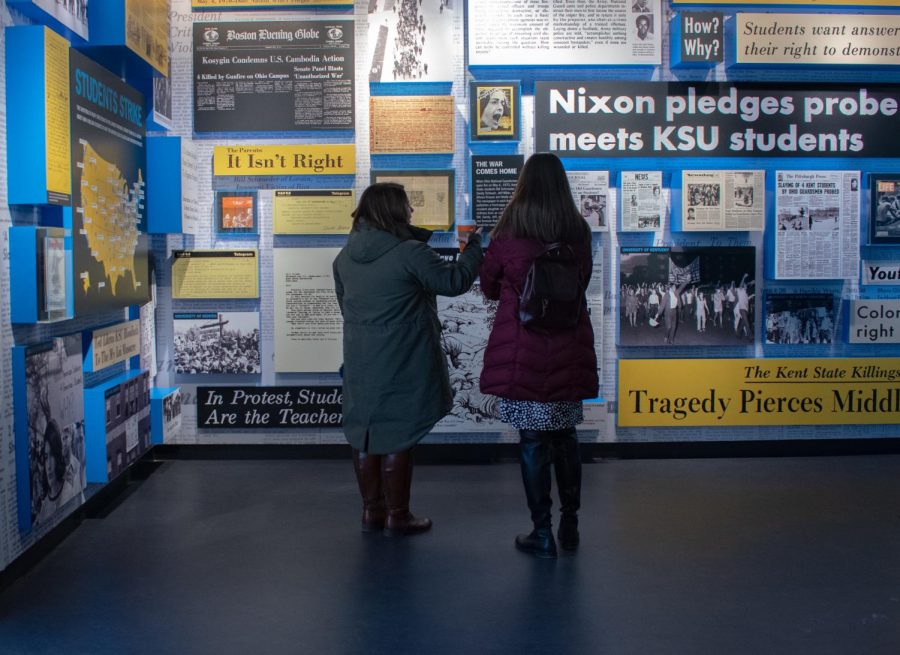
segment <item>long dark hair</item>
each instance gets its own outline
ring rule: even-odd
[[[363,191],[356,209],[352,213],[353,220],[352,229],[358,229],[360,222],[364,221],[375,228],[399,235],[408,224],[410,218],[408,197],[403,186],[394,182],[374,183]]]
[[[549,153],[535,153],[526,161],[521,171],[515,191],[492,232],[491,237],[532,238],[547,243],[584,243],[590,240],[590,228],[578,210],[572,197],[570,186],[562,163],[558,157]]]

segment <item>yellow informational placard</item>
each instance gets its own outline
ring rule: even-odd
[[[273,196],[274,234],[347,234],[350,230],[352,222],[351,214],[355,208],[355,192],[351,190],[336,190],[313,189],[309,190],[275,190]]]
[[[172,299],[259,298],[259,276],[258,253],[256,249],[236,251],[226,250],[177,250],[173,252],[172,275]]]
[[[355,174],[355,144],[334,144],[292,145],[215,146],[213,157],[213,176],[255,176]]]
[[[353,0],[191,0],[192,9],[199,10],[234,9],[272,9],[311,6],[324,6],[353,5]]]
[[[71,196],[71,157],[69,60],[69,41],[46,27],[44,31],[45,79],[45,93],[46,175],[47,192]]]
[[[690,359],[619,360],[618,377],[618,425],[624,427],[885,424],[900,424],[900,358],[853,358],[842,359]]]
[[[170,25],[169,0],[125,0],[125,45],[165,76],[169,74],[169,37]]]

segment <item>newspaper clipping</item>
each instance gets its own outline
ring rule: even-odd
[[[608,171],[568,171],[567,174],[574,200],[579,210],[593,231],[608,231],[608,207],[609,175]]]
[[[661,63],[661,0],[568,0],[564,3],[547,0],[469,0],[467,17],[469,60],[471,66],[534,65],[652,65]]]
[[[764,198],[765,172],[761,170],[742,171],[722,170],[705,170],[701,171],[682,171],[683,206],[682,231],[762,231],[764,227]]]
[[[332,263],[339,252],[340,248],[274,248],[275,333],[275,372],[336,373],[343,363],[343,322],[335,291]]]
[[[776,171],[776,195],[775,278],[780,279],[837,279],[856,278],[859,273],[859,235],[860,171]]]
[[[661,229],[662,219],[665,213],[666,203],[662,190],[662,171],[646,171],[642,172],[628,171],[623,171],[621,175],[622,221],[621,231],[655,231]]]

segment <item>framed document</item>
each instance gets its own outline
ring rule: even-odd
[[[68,298],[68,277],[66,273],[66,256],[65,239],[62,228],[44,228],[43,233],[42,246],[43,274],[41,279],[42,283],[39,287],[39,295],[42,301],[39,311],[42,320],[52,321],[67,318]]]
[[[455,170],[372,170],[371,183],[394,182],[404,186],[413,210],[411,224],[433,230],[448,230],[454,222],[455,200]]]
[[[870,178],[871,186],[871,204],[869,216],[869,243],[873,245],[900,243],[900,172],[890,174],[871,174]]]
[[[257,208],[257,193],[253,191],[218,191],[216,195],[216,231],[220,234],[258,234]]]
[[[470,116],[470,137],[472,141],[487,140],[505,140],[516,141],[520,140],[520,82],[472,81],[470,85],[469,94]]]
[[[455,107],[453,95],[435,95],[431,96],[370,96],[370,154],[450,154],[454,152]]]

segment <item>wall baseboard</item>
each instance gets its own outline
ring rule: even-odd
[[[737,441],[678,442],[581,443],[583,459],[637,459],[696,458],[822,456],[892,454],[900,454],[900,438],[875,438],[871,439]],[[351,452],[349,445],[344,444],[208,445],[201,444],[179,445],[165,444],[153,447],[152,456],[158,460],[237,459],[349,459]],[[421,444],[415,447],[416,462],[431,464],[446,464],[487,463],[514,460],[518,458],[518,444],[512,443],[492,444]]]

